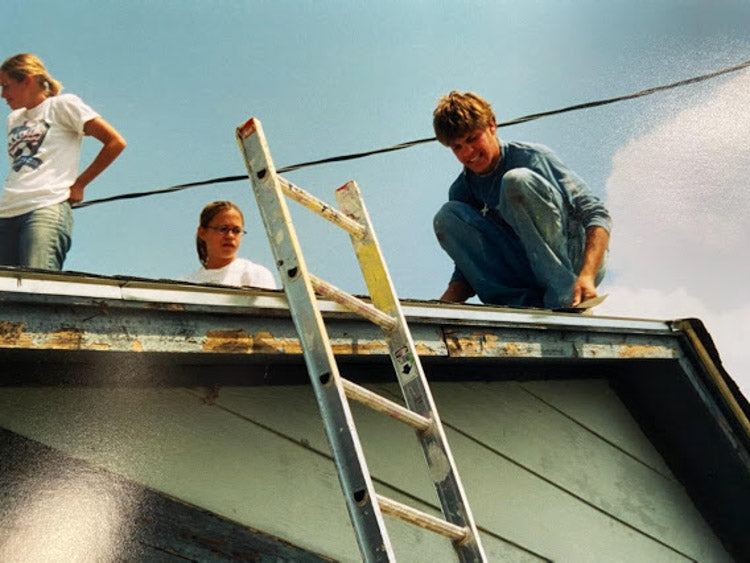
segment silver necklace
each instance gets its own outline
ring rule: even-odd
[[[477,174],[475,175],[479,178],[487,177],[495,173],[499,167],[502,160],[502,148],[499,160],[491,171],[483,175]],[[480,198],[484,206],[479,210],[483,217],[486,217],[490,210],[487,202],[485,198]],[[490,186],[489,193],[492,193],[494,189],[498,179],[502,177],[502,174],[497,177],[493,178],[492,182]],[[483,189],[483,193],[488,191]]]
[[[483,205],[480,212],[484,218],[490,212],[490,208],[486,199],[487,195],[493,193],[494,189],[496,186],[497,182],[502,176],[501,174],[493,179],[488,190],[485,186],[481,186],[481,191],[479,185],[475,191],[475,195],[480,196],[480,190],[481,192],[481,197],[477,197],[479,198]],[[494,170],[490,174],[494,173],[496,171]],[[476,175],[480,178],[482,176]]]

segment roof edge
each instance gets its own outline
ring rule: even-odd
[[[750,404],[743,394],[739,387],[724,368],[717,349],[703,322],[697,318],[686,318],[670,322],[673,329],[683,333],[686,337],[696,357],[700,362],[710,381],[736,422],[737,426],[742,429],[745,442],[750,444]]]

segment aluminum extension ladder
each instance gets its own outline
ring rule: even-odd
[[[303,350],[306,364],[322,417],[362,556],[366,561],[391,561],[395,559],[382,514],[393,516],[450,538],[460,561],[487,561],[478,533],[426,379],[357,185],[352,181],[335,191],[341,212],[277,175],[259,120],[252,118],[237,130],[237,137]],[[347,397],[415,428],[442,506],[444,520],[375,493],[349,406]],[[316,292],[363,316],[382,328],[407,408],[341,377],[317,303]],[[307,269],[284,197],[290,197],[348,232],[369,291],[372,305],[345,292],[310,273]]]

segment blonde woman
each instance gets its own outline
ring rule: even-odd
[[[124,138],[95,111],[74,94],[60,94],[62,85],[50,75],[41,60],[33,54],[18,54],[5,60],[0,67],[0,84],[3,98],[11,109],[7,122],[7,140],[10,168],[0,200],[0,265],[7,265],[56,270],[61,269],[71,243],[73,222],[70,204],[83,201],[85,187],[112,163],[126,146]],[[104,146],[82,173],[78,174],[81,145],[84,136],[93,136]]]

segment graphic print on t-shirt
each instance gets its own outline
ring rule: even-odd
[[[13,162],[12,167],[16,173],[24,166],[28,166],[33,169],[37,169],[42,163],[41,159],[37,158],[36,155],[50,127],[46,121],[27,120],[22,125],[12,128],[8,135],[8,152]]]

